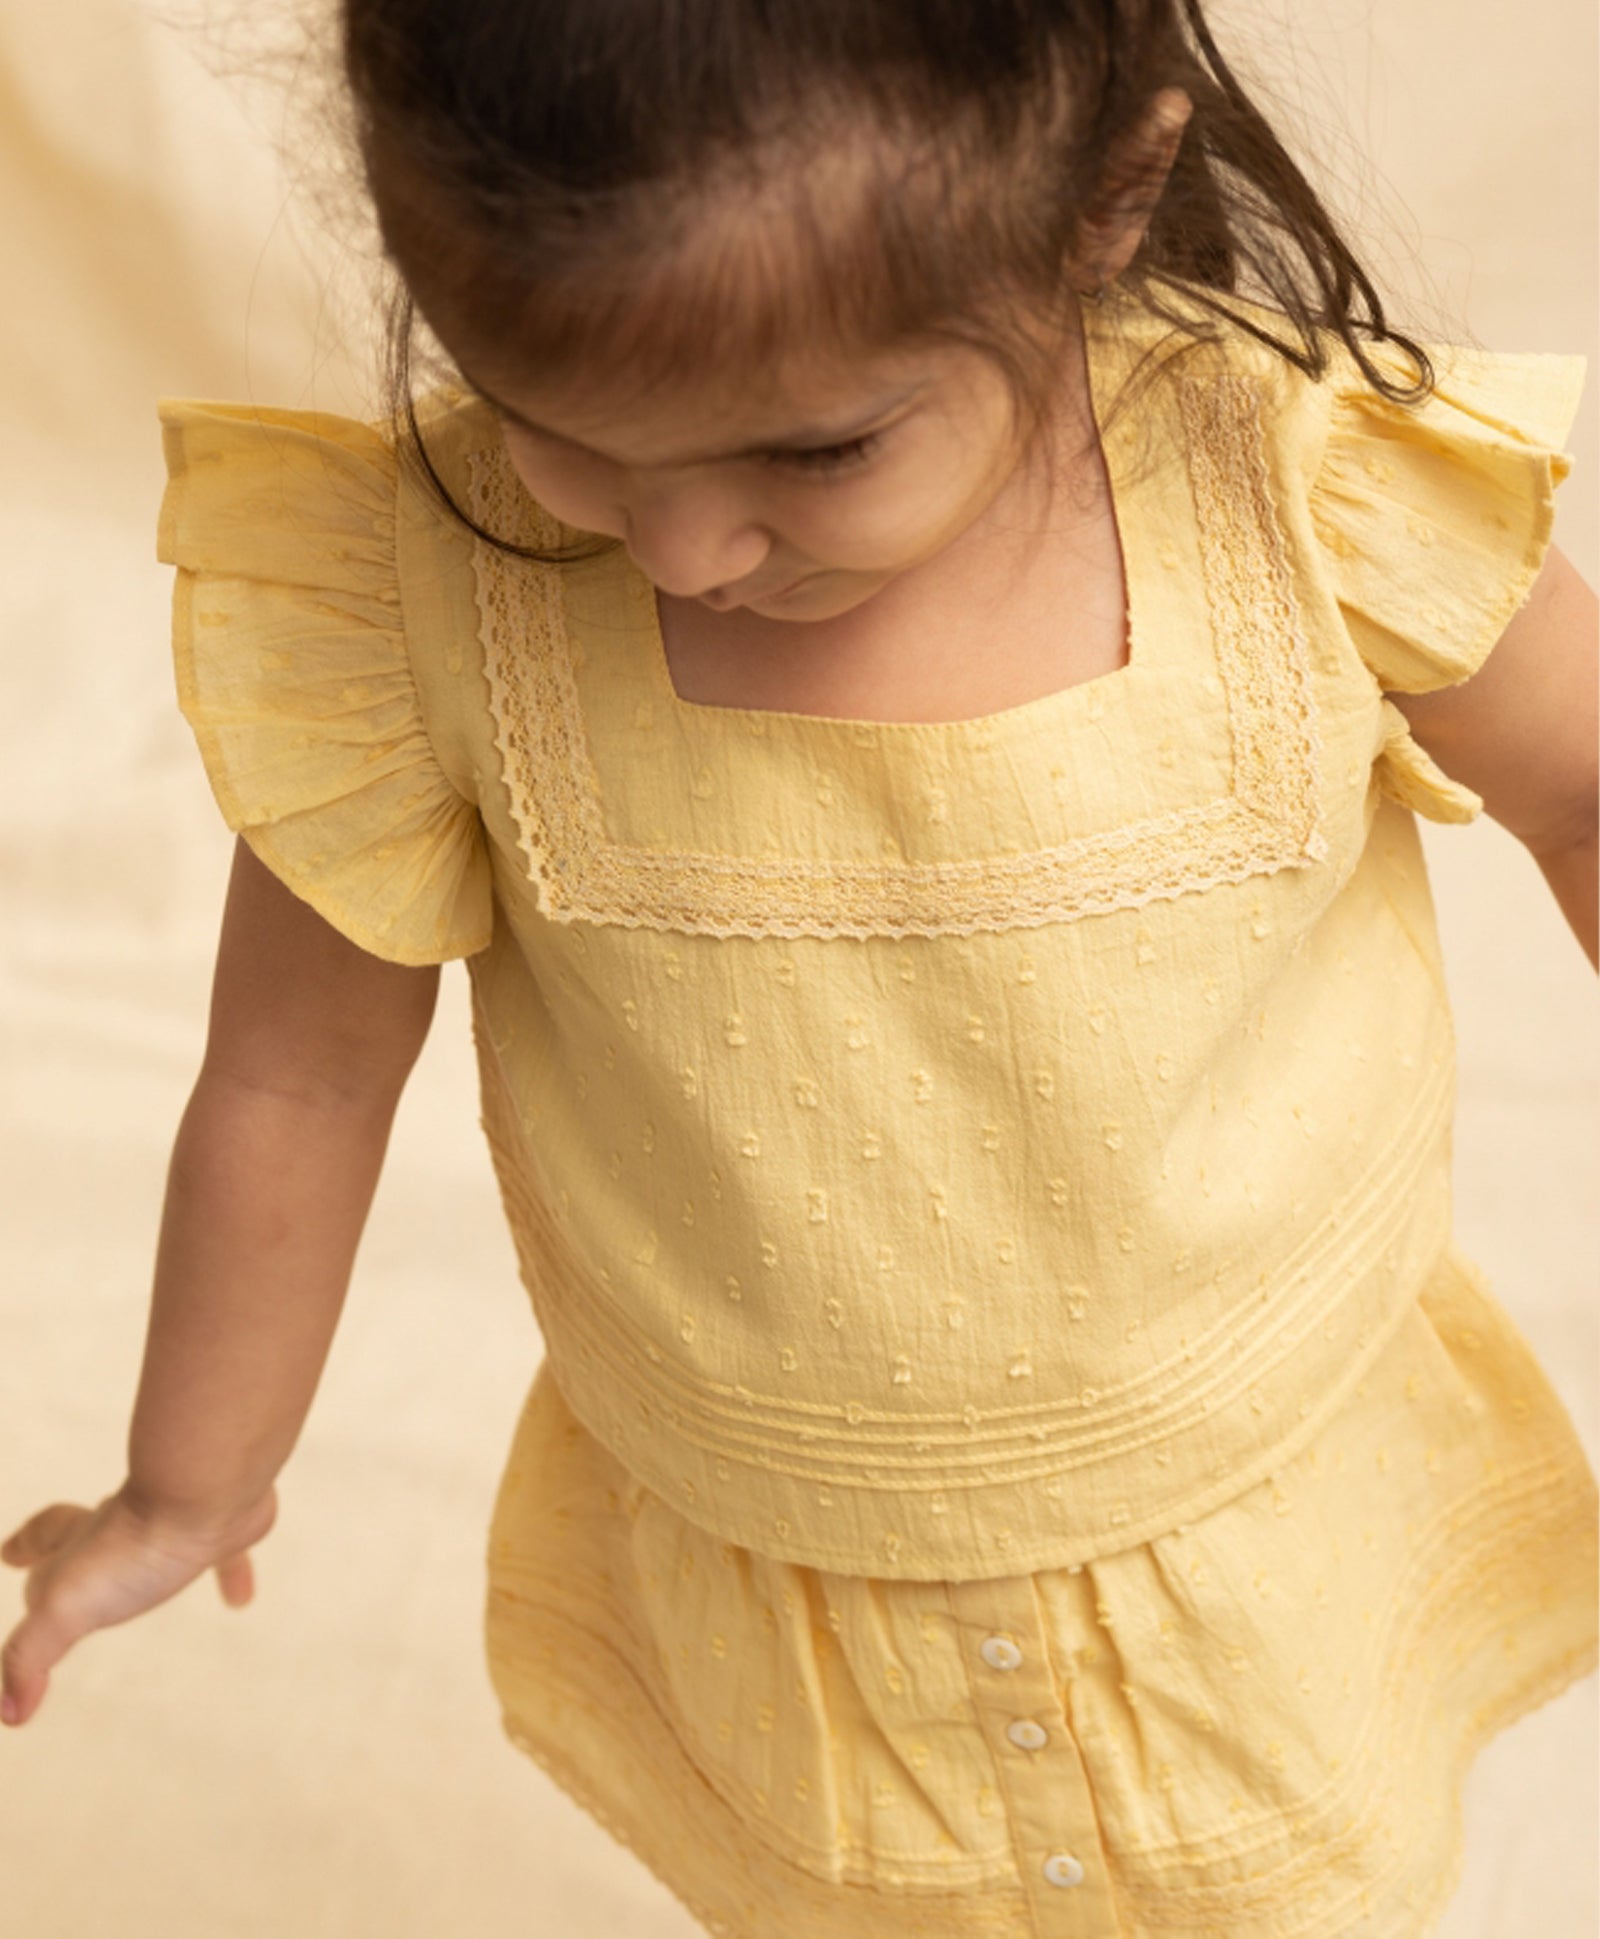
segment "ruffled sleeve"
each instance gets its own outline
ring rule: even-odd
[[[428,736],[405,636],[395,553],[396,457],[375,428],[328,414],[170,400],[159,405],[168,478],[160,515],[157,556],[175,567],[173,645],[179,698],[223,816],[285,885],[358,945],[383,959],[416,966],[471,954],[489,942],[492,921],[489,857],[477,806],[445,774]]]
[[[1551,541],[1555,487],[1569,475],[1573,462],[1563,448],[1584,387],[1584,356],[1492,352],[1429,342],[1438,383],[1421,406],[1395,404],[1373,389],[1342,345],[1330,376],[1326,441],[1310,497],[1310,512],[1346,626],[1362,661],[1385,692],[1421,693],[1465,681],[1483,664],[1534,585]],[[1414,739],[1402,710],[1385,701],[1378,776],[1386,794],[1439,821],[1469,821],[1482,809],[1481,797],[1443,774]],[[1415,375],[1410,359],[1386,343],[1368,351],[1405,382]]]

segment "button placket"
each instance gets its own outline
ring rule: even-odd
[[[1112,1898],[1107,1865],[1089,1778],[1059,1699],[1033,1584],[1027,1575],[945,1584],[959,1629],[970,1691],[1004,1796],[1020,1880],[1028,1896],[1037,1939],[1120,1939],[1123,1928]]]

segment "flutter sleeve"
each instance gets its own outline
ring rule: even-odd
[[[374,427],[333,415],[168,399],[159,406],[168,478],[160,513],[157,556],[174,567],[173,646],[180,706],[195,735],[209,781],[226,821],[286,886],[359,946],[386,960],[420,966],[470,954],[488,944],[492,923],[489,861],[478,805],[451,782],[429,739],[406,638],[395,551],[397,468],[393,448]]]
[[[1346,626],[1362,661],[1384,692],[1421,693],[1465,681],[1479,669],[1534,586],[1551,540],[1555,487],[1569,475],[1573,461],[1562,448],[1576,414],[1587,367],[1583,356],[1492,352],[1428,342],[1437,377],[1434,393],[1418,407],[1394,403],[1375,390],[1343,347],[1330,376],[1326,440],[1310,497],[1311,515]],[[1415,740],[1403,711],[1386,700],[1379,778],[1385,793],[1437,821],[1470,821],[1483,809],[1479,795],[1446,777]],[[1368,351],[1406,383],[1416,374],[1409,359],[1386,343]]]

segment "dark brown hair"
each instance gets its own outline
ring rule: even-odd
[[[417,317],[449,316],[483,346],[515,346],[522,369],[581,370],[588,359],[656,385],[718,356],[758,356],[797,336],[855,347],[948,339],[975,346],[999,365],[1019,406],[1038,424],[1056,365],[1031,321],[1063,317],[1105,204],[1107,156],[1163,88],[1182,88],[1194,109],[1144,240],[1118,287],[1197,343],[1219,337],[1207,314],[1252,334],[1316,379],[1328,368],[1330,336],[1341,339],[1376,390],[1404,404],[1430,395],[1435,373],[1422,345],[1388,327],[1380,297],[1320,199],[1223,60],[1196,0],[342,0],[342,51],[365,175],[398,284],[388,312],[387,388],[400,441],[449,512],[494,544],[553,564],[594,555],[595,547],[532,551],[486,533],[454,500],[428,456],[412,390]],[[1404,387],[1366,355],[1359,334],[1402,346],[1421,374]],[[1223,300],[1230,294],[1292,322],[1300,341],[1284,341]]]

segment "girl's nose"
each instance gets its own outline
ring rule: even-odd
[[[625,540],[636,563],[658,588],[676,598],[694,598],[745,580],[761,566],[772,547],[772,536],[732,507],[708,494],[681,491],[636,499],[624,509]]]

